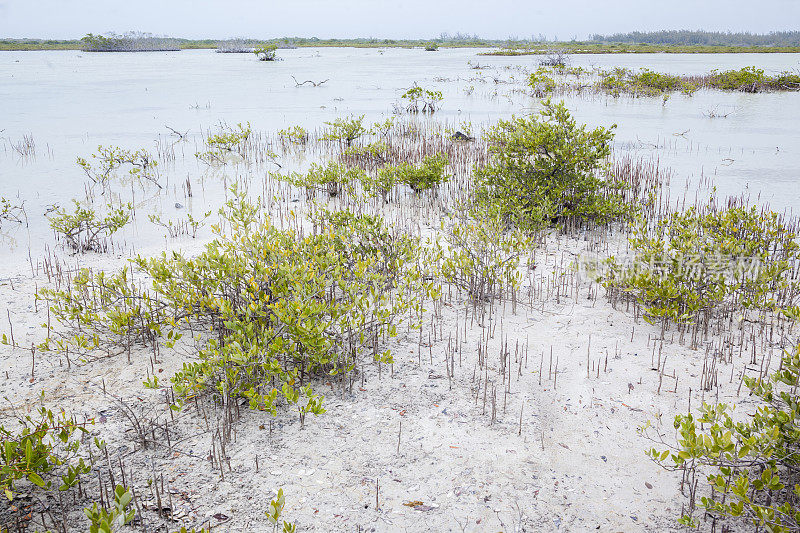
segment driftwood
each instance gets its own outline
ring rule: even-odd
[[[168,125],[165,125],[165,128],[171,131],[174,135],[178,136],[180,141],[184,140],[189,131],[188,130],[184,133],[181,133]]]
[[[298,81],[292,74],[291,78],[292,77],[296,85],[296,87],[300,87],[305,85],[306,84],[310,84],[316,87],[320,86],[328,81],[329,81],[329,79],[325,79],[325,80],[319,82],[315,82],[311,80],[306,80],[302,82],[298,82]]]

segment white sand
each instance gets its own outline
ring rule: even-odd
[[[345,396],[322,383],[316,389],[326,391],[326,414],[308,418],[303,429],[296,415],[283,409],[276,418],[242,408],[234,439],[226,447],[231,470],[225,467],[224,480],[208,459],[212,440],[191,401],[171,430],[172,449],[138,450],[131,424],[116,401],[102,392],[103,385],[139,413],[163,421],[170,419],[162,391],[143,389],[150,352],[134,353],[130,366],[124,355],[67,369],[65,359],[53,353],[36,354],[35,379],[31,382],[31,351],[1,346],[0,353],[9,377],[0,380],[0,393],[17,405],[32,405],[43,390],[48,406],[64,406],[77,415],[97,418],[93,431],[106,439],[115,465],[120,455],[139,492],[140,501],[156,509],[145,480],[161,474],[171,489],[175,515],[183,519],[168,526],[213,524],[216,531],[268,531],[264,512],[278,487],[286,492],[285,518],[298,524],[298,531],[669,531],[675,528],[684,498],[678,491],[679,475],[662,470],[643,454],[652,445],[635,431],[647,421],[663,420],[669,428],[675,414],[686,411],[691,387],[693,408],[701,404],[700,380],[704,350],[691,350],[668,338],[662,350],[667,361],[659,395],[659,373],[651,368],[652,340],[661,330],[609,305],[602,288],[583,279],[578,293],[518,307],[515,315],[509,302],[481,325],[465,315],[465,301],[444,305],[440,337],[428,348],[429,316],[420,352],[417,333],[403,330],[392,346],[395,357],[393,372],[367,364],[364,384]],[[24,347],[43,339],[44,306],[34,313],[33,292],[48,281],[27,272],[2,281],[0,299],[10,312],[16,341]],[[585,241],[563,238],[547,242],[547,254],[538,252],[536,277],[548,277],[565,258],[586,248]],[[747,402],[736,394],[743,362],[734,361],[733,381],[729,383],[730,366],[720,366],[719,401]],[[489,383],[485,408],[482,376],[480,392],[474,379],[480,338],[493,330],[488,349]],[[156,369],[163,385],[181,364],[183,356],[163,349]],[[505,342],[510,352],[511,383],[506,397],[499,369],[501,343]],[[454,353],[455,379],[448,381],[445,360],[448,344],[454,348],[456,328],[460,333],[459,351]],[[122,265],[123,259],[89,255],[82,262],[109,269]],[[549,367],[551,348],[559,369],[555,388]],[[76,530],[83,528],[79,512],[84,503],[72,514]],[[145,514],[150,526],[160,522],[152,509]],[[496,420],[492,423],[492,390],[496,390]],[[586,373],[587,350],[595,368]],[[403,504],[422,501],[415,509]]]

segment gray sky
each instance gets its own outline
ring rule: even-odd
[[[527,37],[541,33],[564,40],[586,38],[589,34],[664,29],[695,29],[761,32],[800,29],[800,0],[617,0],[393,0],[43,0],[0,0],[0,37],[78,38],[87,33],[125,32],[132,30],[192,38],[224,38],[238,36],[265,38],[285,36],[421,38],[437,37],[441,32],[478,34],[488,38]]]

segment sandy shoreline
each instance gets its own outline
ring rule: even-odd
[[[97,419],[92,431],[108,441],[112,464],[121,461],[138,488],[162,473],[179,521],[160,520],[149,493],[141,494],[147,522],[191,525],[212,524],[215,531],[263,530],[266,526],[264,512],[278,487],[286,493],[285,517],[304,531],[672,531],[685,498],[678,492],[679,475],[664,471],[648,459],[643,451],[653,445],[635,431],[648,421],[671,423],[673,415],[687,411],[690,387],[693,407],[700,405],[703,350],[692,350],[673,340],[662,347],[667,360],[662,380],[650,361],[660,329],[608,304],[600,287],[585,278],[565,283],[558,298],[552,293],[534,305],[519,302],[515,315],[509,302],[482,322],[464,311],[472,305],[456,298],[445,304],[430,341],[419,347],[417,333],[402,330],[391,346],[395,357],[394,370],[368,365],[351,395],[321,382],[316,389],[326,394],[326,414],[308,419],[303,429],[296,415],[283,409],[276,418],[241,407],[221,474],[208,459],[213,443],[198,409],[189,404],[170,427],[172,446],[139,450],[131,421],[112,393],[142,417],[151,416],[158,424],[170,419],[162,390],[146,390],[141,384],[151,364],[148,351],[133,354],[131,365],[123,355],[69,368],[55,353],[37,353],[35,378],[31,384],[31,351],[0,346],[7,375],[0,392],[16,405],[32,405],[42,391],[48,405],[68,405],[74,414]],[[20,273],[2,286],[3,307],[10,309],[16,340],[23,347],[42,340],[43,304],[35,314],[32,294],[48,280]],[[548,239],[545,249],[537,252],[536,280],[557,278],[566,257],[586,253],[587,240],[561,237]],[[746,395],[737,396],[741,364],[734,370],[722,365],[718,388],[718,401],[734,401],[746,410]],[[164,385],[185,358],[164,348],[155,369]],[[98,268],[114,268],[125,260],[86,255],[86,262]],[[475,376],[481,339],[488,348],[485,376]],[[500,371],[501,347],[507,347],[510,385]],[[447,379],[447,356],[453,363],[454,378]],[[189,249],[200,245],[187,240]]]

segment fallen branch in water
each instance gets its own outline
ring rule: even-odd
[[[325,80],[319,82],[315,82],[311,80],[307,80],[302,82],[303,83],[299,82],[298,81],[292,74],[291,78],[292,77],[296,85],[296,87],[300,87],[306,84],[311,84],[315,87],[321,86],[323,84],[330,80],[329,79],[325,79]]]
[[[184,133],[181,133],[168,125],[165,125],[165,128],[169,130],[175,135],[179,137],[179,140],[184,140],[189,131],[188,130]]]

